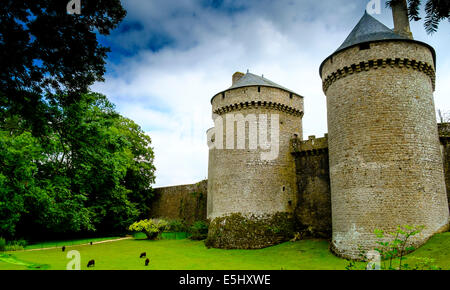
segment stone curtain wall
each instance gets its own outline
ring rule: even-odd
[[[184,220],[189,225],[190,225],[199,220],[206,220],[207,181],[207,179],[198,183],[194,184],[155,188],[155,198],[151,205],[150,214],[150,218],[180,219]]]
[[[328,139],[326,134],[324,138],[316,138],[310,135],[309,140],[301,141],[298,139],[293,139],[293,149],[295,158],[298,194],[297,198],[297,202],[294,214],[296,227],[296,231],[303,233],[303,236],[307,236],[327,238],[331,237],[332,224],[331,217],[331,199],[329,169],[328,144]]]
[[[442,124],[438,124],[440,141],[441,141],[441,147],[443,156],[446,185],[447,195],[449,203],[449,210],[450,208],[450,158],[449,160],[450,154],[450,123],[440,123]]]
[[[317,138],[310,136],[308,140],[302,141],[298,138],[292,140],[292,150],[295,161],[298,194],[294,212],[295,231],[301,232],[306,236],[330,238],[332,229],[331,212],[331,199],[329,169],[328,140],[327,135],[323,138]],[[206,220],[206,209],[207,179],[196,184],[165,187],[155,189],[155,199],[151,206],[151,217],[158,217],[184,219],[190,224],[197,220]],[[450,201],[450,123],[438,124],[443,157],[448,200]],[[236,220],[242,219],[242,217],[236,216]]]

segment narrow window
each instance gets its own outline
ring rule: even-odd
[[[226,98],[225,97],[225,92],[223,92],[222,95],[222,99]]]
[[[290,99],[294,98],[293,97],[293,94],[291,92],[290,94]]]
[[[362,50],[366,50],[370,49],[370,43],[363,43],[359,45],[359,49]]]
[[[261,89],[259,85],[258,87],[258,92],[260,92],[260,88]]]

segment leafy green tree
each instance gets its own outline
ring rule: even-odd
[[[448,19],[450,22],[450,2],[447,0],[428,0],[424,1],[420,0],[386,0],[386,6],[391,6],[398,3],[399,4],[404,5],[408,12],[410,20],[418,21],[422,19],[419,15],[420,5],[425,2],[425,18],[424,27],[428,34],[431,34],[437,31],[439,24],[442,20]]]
[[[3,222],[0,229],[0,234],[8,237],[14,235],[17,227],[22,233],[33,232],[65,232],[95,231],[109,232],[126,230],[130,223],[140,217],[148,214],[148,204],[153,194],[151,186],[154,180],[153,152],[151,146],[151,139],[132,121],[119,115],[105,96],[95,93],[88,93],[78,102],[63,108],[59,106],[50,107],[55,118],[49,132],[44,136],[34,137],[17,115],[0,127],[0,217]]]
[[[112,104],[101,94],[91,93],[84,97],[84,101],[71,105],[63,114],[68,117],[62,121],[62,143],[67,145],[67,174],[72,181],[71,186],[72,191],[86,195],[88,199],[86,205],[92,214],[93,225],[99,230],[106,231],[125,229],[133,220],[148,213],[147,205],[152,195],[151,185],[154,181],[153,151],[150,145],[152,140],[134,122],[117,114]],[[81,121],[72,122],[72,116],[79,116],[83,116]]]
[[[20,1],[4,0],[0,6],[0,56],[2,67],[0,74],[0,122],[8,117],[19,115],[25,121],[32,125],[33,133],[45,136],[48,122],[53,122],[50,118],[49,105],[57,104],[63,107],[77,102],[88,90],[89,85],[96,81],[100,81],[105,71],[105,61],[109,48],[102,46],[97,39],[97,34],[108,35],[124,17],[126,12],[121,5],[120,0],[81,0],[81,15],[69,15],[66,10],[67,1],[53,0],[24,0]]]
[[[155,181],[154,155],[153,151],[150,147],[151,141],[150,137],[135,123],[132,120],[119,116],[117,128],[126,137],[130,144],[130,149],[133,155],[133,159],[121,184],[130,190],[129,197],[130,201],[135,204],[140,213],[139,218],[143,218],[147,217],[150,210],[149,206],[153,195],[153,190],[151,186]]]

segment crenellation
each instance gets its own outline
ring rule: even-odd
[[[363,71],[368,71],[371,69],[379,69],[378,63],[382,63],[382,68],[386,68],[386,64],[390,64],[391,68],[397,67],[401,69],[405,67],[408,69],[417,70],[426,74],[430,78],[434,92],[435,86],[435,72],[433,68],[430,64],[424,63],[420,61],[419,62],[413,59],[406,59],[397,58],[395,59],[379,59],[375,61],[373,60],[362,62],[358,64],[352,64],[349,66],[345,66],[342,68],[337,69],[337,71],[330,74],[324,78],[323,85],[323,89],[325,93],[331,85],[337,80],[353,75],[354,72],[360,73]]]

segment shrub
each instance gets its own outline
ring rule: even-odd
[[[425,227],[422,225],[417,226],[403,225],[397,227],[396,231],[387,233],[380,229],[375,229],[374,233],[379,240],[375,242],[380,246],[374,249],[379,255],[380,259],[378,262],[378,269],[385,270],[441,270],[438,266],[434,265],[435,260],[427,257],[411,258],[412,261],[416,260],[417,262],[413,265],[404,263],[406,259],[405,255],[415,250],[414,246],[410,245],[411,238],[421,233]],[[366,254],[363,248],[359,245],[359,255],[364,262],[369,262],[365,259],[368,258],[369,252]],[[347,270],[359,269],[354,261],[348,260],[349,263],[346,267]],[[377,267],[374,263],[370,263],[370,267],[377,269]]]
[[[173,219],[168,221],[168,225],[165,231],[168,232],[183,232],[187,231],[187,227],[184,221],[179,219]]]
[[[5,247],[5,250],[8,251],[14,251],[23,250],[24,248],[27,244],[26,240],[22,240],[17,240],[8,242]]]
[[[5,251],[6,244],[6,240],[5,239],[0,237],[0,251]]]
[[[412,237],[420,233],[425,227],[421,225],[417,226],[404,225],[402,226],[398,226],[396,231],[390,233],[386,233],[382,230],[376,228],[374,232],[379,240],[376,242],[380,247],[374,249],[380,254],[382,259],[384,263],[382,267],[389,270],[395,270],[397,269],[402,270],[404,255],[416,249],[412,246],[408,246],[408,240]],[[399,257],[399,263],[398,268],[393,266],[393,260],[395,257]],[[389,262],[388,267],[386,264],[387,259]],[[389,241],[384,241],[387,239]]]
[[[23,239],[18,240],[14,241],[13,241],[8,244],[20,246],[22,247],[25,247],[27,245],[27,241]]]
[[[10,245],[6,245],[5,248],[6,251],[15,251],[24,250],[24,247],[20,245],[16,244],[8,244]]]
[[[196,221],[190,228],[190,232],[191,234],[190,239],[197,240],[202,240],[207,238],[208,230],[208,225],[206,222],[202,221]]]
[[[162,219],[146,219],[133,223],[131,226],[130,224],[129,231],[144,232],[148,239],[156,239],[160,233],[164,231],[168,226],[168,222],[166,220]]]

